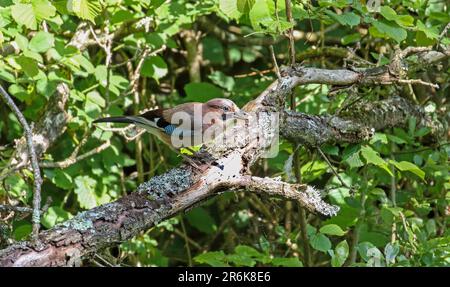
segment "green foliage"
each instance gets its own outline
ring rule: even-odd
[[[30,0],[13,0],[0,3],[0,84],[7,89],[29,122],[38,123],[45,112],[59,107],[60,103],[52,101],[59,84],[65,83],[70,90],[65,109],[68,121],[57,140],[43,155],[41,163],[63,162],[64,168],[43,167],[43,198],[51,197],[53,201],[42,216],[42,229],[48,229],[71,218],[80,212],[117,199],[136,190],[138,184],[179,164],[180,158],[152,136],[143,135],[134,141],[125,140],[122,133],[97,128],[92,123],[97,117],[127,115],[148,109],[172,107],[185,102],[202,102],[219,97],[227,97],[242,106],[254,98],[276,80],[269,45],[273,46],[279,67],[288,65],[289,53],[285,35],[290,28],[294,29],[295,51],[303,66],[332,69],[374,67],[389,64],[397,48],[426,46],[441,51],[450,45],[449,33],[440,35],[450,20],[446,1],[384,1],[380,7],[369,7],[367,1],[337,0],[291,1],[294,24],[287,20],[285,0],[123,1],[72,0],[68,1]],[[340,212],[333,218],[323,218],[307,213],[306,226],[300,226],[300,210],[296,204],[287,205],[285,200],[243,192],[224,193],[183,214],[166,220],[126,242],[112,252],[116,264],[126,266],[184,266],[189,264],[215,266],[380,266],[450,266],[450,235],[448,221],[450,200],[449,139],[433,139],[435,131],[424,126],[424,121],[411,116],[408,123],[377,131],[370,140],[356,143],[330,143],[320,146],[334,168],[313,148],[302,145],[297,149],[301,181],[323,191],[324,199],[340,207]],[[423,107],[429,121],[440,120],[448,130],[449,65],[444,61],[436,66],[417,64],[417,55],[409,57],[406,78],[427,80],[439,84],[439,90],[414,84],[340,87],[318,84],[303,85],[295,90],[296,111],[311,115],[331,115],[353,111],[361,100],[374,104],[395,94]],[[14,114],[3,103],[0,107],[0,203],[32,207],[33,174],[26,168],[10,171],[16,151],[14,141],[22,136],[23,130]],[[255,176],[279,177],[288,182],[295,182],[293,153],[297,146],[281,138],[278,157],[258,161],[251,169]],[[8,226],[10,240],[26,240],[31,232],[31,215],[1,212],[0,221]],[[111,59],[105,49],[107,32],[111,38]],[[194,31],[198,39],[186,41],[186,31]],[[308,248],[311,261],[307,262],[305,252]],[[127,136],[134,136],[134,131],[126,130]],[[94,261],[86,260],[85,265],[94,265]],[[423,115],[418,109],[413,115]],[[379,117],[376,121],[390,120]]]
[[[239,267],[243,266],[250,267],[255,266],[258,264],[264,264],[270,266],[295,267],[299,267],[303,266],[302,262],[297,258],[272,258],[267,254],[262,253],[253,248],[249,246],[239,245],[234,249],[234,253],[226,254],[222,251],[211,252],[207,252],[199,255],[194,258],[195,261],[201,264],[205,264],[210,266],[217,267],[235,266]]]

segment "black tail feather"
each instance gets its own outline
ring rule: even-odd
[[[96,119],[93,123],[103,123],[107,122],[114,123],[136,123],[136,121],[131,118],[127,117],[122,117],[118,116],[120,117],[108,117]]]

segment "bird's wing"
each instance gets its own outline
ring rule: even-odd
[[[168,118],[164,117],[164,109],[154,109],[156,110],[151,110],[144,113],[136,117],[136,121],[138,125],[143,127],[150,131],[152,129],[158,130],[170,135],[176,127],[176,125],[172,124]]]

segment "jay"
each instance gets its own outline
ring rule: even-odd
[[[217,137],[222,134],[229,120],[236,119],[247,119],[247,114],[239,109],[237,105],[229,99],[217,98],[204,103],[192,102],[179,105],[173,108],[165,109],[157,109],[151,110],[139,115],[100,118],[94,121],[94,123],[104,123],[104,122],[133,124],[156,136],[163,142],[174,150],[179,153],[179,149],[184,148],[192,151],[189,147],[199,145],[215,139]],[[185,160],[195,167],[197,167],[190,159],[182,155]]]

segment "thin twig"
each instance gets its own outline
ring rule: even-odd
[[[202,250],[202,248],[199,244],[184,233],[178,229],[176,228],[174,228],[174,233],[178,235],[183,238],[183,239],[187,241],[194,247],[199,250]]]
[[[439,85],[437,84],[426,82],[422,80],[418,79],[399,79],[397,80],[399,83],[410,84],[418,84],[426,86],[429,86],[434,88],[439,89]]]
[[[6,205],[0,205],[0,210],[1,212],[10,211],[18,212],[23,213],[32,213],[33,211],[33,209],[29,207],[16,206]]]
[[[303,251],[303,258],[304,262],[303,262],[305,266],[309,267],[313,265],[312,259],[312,255],[311,250],[309,244],[309,240],[307,230],[307,219],[305,209],[300,205],[298,206],[299,212],[299,222],[300,228],[301,244]],[[298,184],[301,184],[302,180],[301,172],[301,168],[299,158],[299,147],[298,144],[294,152],[294,156],[293,167],[296,180]],[[295,102],[290,103],[295,105]]]
[[[181,217],[180,216],[180,221],[182,229],[183,235],[184,233],[185,244],[186,252],[187,250],[188,262],[189,266],[191,267],[193,266],[192,261],[191,251],[190,248],[187,234],[183,218]]]
[[[6,205],[0,205],[0,211],[3,212],[8,211],[12,211],[22,213],[31,213],[33,212],[33,208],[20,206]],[[51,197],[47,197],[46,203],[45,204],[41,210],[41,213],[44,214],[48,209],[49,208],[52,201]]]
[[[232,77],[236,78],[243,78],[252,76],[261,75],[259,76],[263,77],[265,73],[266,74],[271,72],[275,70],[276,69],[268,69],[261,71],[257,70],[249,73],[241,74],[239,74]]]
[[[317,149],[322,157],[326,162],[332,171],[333,173],[338,179],[342,185],[343,186],[351,190],[352,188],[347,185],[342,179],[336,171],[332,165],[328,158],[325,154],[321,149],[320,147],[317,147]]]
[[[450,23],[447,23],[447,24],[439,36],[439,40],[442,40],[443,38],[447,33],[450,28]]]
[[[450,142],[445,142],[433,147],[428,147],[414,150],[408,151],[401,151],[393,152],[391,153],[395,155],[399,154],[402,154],[417,153],[429,150],[433,150],[450,144]]]
[[[145,129],[142,129],[137,127],[132,124],[129,125],[123,128],[113,128],[97,126],[102,130],[105,131],[117,132],[123,137],[124,137],[127,142],[131,142],[144,133],[145,133]],[[135,128],[138,130],[136,134],[132,135],[127,135],[126,131],[133,129],[134,128]]]
[[[62,161],[56,162],[44,162],[40,164],[41,167],[46,168],[66,168],[76,163],[89,157],[99,153],[104,150],[108,148],[111,144],[110,140],[108,140],[101,145],[79,156],[76,156],[76,154],[73,154],[66,159]]]
[[[293,35],[294,27],[292,27],[288,29],[289,46],[290,64],[294,65],[296,61],[295,48],[294,36]],[[292,9],[291,0],[285,0],[285,5],[287,21],[294,25],[294,22],[292,14]]]
[[[271,55],[275,70],[275,72],[277,76],[278,79],[281,79],[281,75],[280,71],[276,58],[272,44],[271,46],[270,44],[269,48]]]
[[[33,197],[33,210],[32,221],[33,225],[32,232],[32,237],[35,242],[38,238],[40,226],[40,215],[41,193],[42,178],[40,172],[38,158],[37,158],[34,146],[32,130],[29,125],[24,116],[15,104],[10,95],[6,92],[2,86],[0,86],[0,93],[7,104],[15,114],[20,122],[24,129],[26,138],[29,157],[31,157],[31,163],[33,171],[34,178]]]
[[[391,169],[393,176],[391,176],[391,184],[390,197],[392,204],[392,205],[395,209],[396,206],[396,184],[397,186],[396,179],[396,175],[395,166],[392,164],[390,164]],[[395,220],[392,224],[391,233],[391,244],[395,243],[396,239],[396,232],[397,228]],[[391,145],[391,150],[394,151],[395,149],[395,145],[393,142]],[[394,161],[394,156],[392,152],[391,157]]]
[[[100,47],[104,50],[106,54],[105,61],[106,71],[107,73],[106,78],[105,91],[106,107],[108,108],[110,105],[110,73],[112,57],[112,41],[113,35],[109,33],[108,23],[106,23],[105,28],[105,33],[104,42],[101,42],[99,38],[97,36],[91,24],[90,26],[90,30],[92,35],[94,39]]]
[[[125,97],[133,93],[133,89],[135,86],[136,81],[139,80],[140,75],[140,71],[144,62],[146,58],[153,56],[165,50],[168,46],[164,45],[162,47],[149,53],[147,49],[144,50],[142,55],[141,56],[137,65],[136,64],[135,74],[137,74],[137,76],[133,77],[130,82],[126,90],[121,93],[115,100],[110,103],[114,104],[118,102]]]

